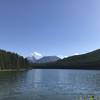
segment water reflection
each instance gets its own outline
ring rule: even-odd
[[[38,69],[36,70],[32,70],[21,72],[0,72],[0,100],[23,100],[21,99],[28,100],[38,100],[52,100],[50,99],[57,100],[55,99],[62,100],[78,100],[80,96],[90,95],[99,96],[100,96],[100,71],[95,71],[77,70],[49,70],[43,69],[45,70]]]

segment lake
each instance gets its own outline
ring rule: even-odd
[[[98,100],[100,100],[100,71],[90,70],[72,70],[50,69],[32,69],[34,70],[15,72],[0,72],[0,100],[84,100],[84,98],[88,98],[85,100],[90,100],[88,99],[92,96],[94,96],[94,98],[98,98]]]

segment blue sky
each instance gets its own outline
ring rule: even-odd
[[[34,52],[37,52],[42,54],[43,55],[53,55],[68,56],[77,53],[83,53],[96,49],[100,47],[100,0],[0,0],[0,48],[16,52],[24,56],[26,56],[30,55]]]

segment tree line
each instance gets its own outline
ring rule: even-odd
[[[100,49],[96,50],[95,51],[80,55],[73,56],[59,60],[55,62],[50,63],[36,64],[31,63],[26,59],[28,58],[23,58],[25,57],[19,55],[16,53],[14,53],[3,50],[0,49],[0,69],[22,69],[35,68],[39,68],[43,69],[44,68],[49,69],[53,69],[53,68],[57,69],[61,68],[59,69],[100,69]]]
[[[3,50],[0,49],[0,69],[15,69],[28,68],[30,64],[29,63],[25,57],[24,59],[24,57],[19,55],[16,53],[14,53]]]
[[[42,68],[46,69],[48,68],[49,69],[97,69],[98,70],[99,69],[100,71],[100,49],[97,49],[97,50],[84,54],[71,56],[57,61],[52,63],[38,64],[32,67],[35,68],[41,68],[44,69]]]

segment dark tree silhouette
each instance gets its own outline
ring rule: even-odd
[[[15,53],[8,52],[4,50],[0,50],[0,69],[15,69],[28,68],[30,64],[28,63],[30,62],[26,61],[28,60],[23,57]]]

